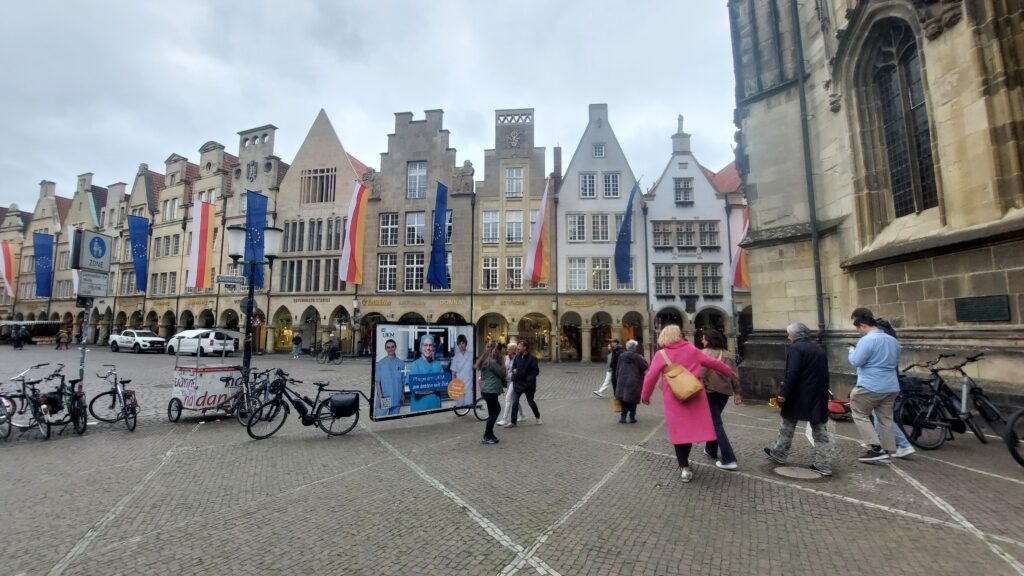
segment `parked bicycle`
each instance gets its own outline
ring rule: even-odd
[[[247,432],[252,439],[260,440],[270,437],[282,427],[290,412],[289,403],[299,415],[301,423],[305,426],[316,426],[332,437],[346,434],[354,428],[359,418],[359,391],[328,389],[329,381],[317,381],[313,383],[317,388],[317,395],[312,399],[291,388],[289,384],[301,384],[302,381],[291,378],[283,370],[278,369],[269,388],[270,398],[262,403],[251,415],[247,424]],[[321,399],[323,393],[331,393],[328,397]]]
[[[37,385],[43,382],[43,378],[29,380],[26,376],[29,372],[50,365],[42,362],[25,370],[9,380],[19,385],[20,391],[16,393],[4,395],[3,403],[8,414],[6,435],[10,434],[11,428],[19,428],[19,436],[35,429],[43,439],[49,439],[51,430],[48,416],[49,408],[39,392]]]
[[[65,364],[58,364],[58,368],[45,378],[44,383],[59,379],[59,383],[54,391],[40,394],[40,398],[46,404],[48,420],[51,427],[60,426],[60,435],[70,423],[75,433],[80,436],[85,433],[87,426],[87,407],[85,401],[85,395],[81,385],[81,379],[66,380],[63,372]]]
[[[111,389],[93,398],[89,405],[89,411],[96,420],[108,423],[115,423],[122,420],[130,432],[136,429],[139,406],[134,391],[125,389],[125,385],[130,383],[132,379],[120,379],[117,373],[115,365],[103,365],[104,368],[108,368],[106,374],[97,374],[97,377],[104,379],[110,385]]]
[[[1001,433],[1006,425],[1006,420],[984,392],[963,369],[967,365],[978,361],[984,354],[978,353],[953,366],[945,367],[938,366],[939,362],[954,355],[941,354],[935,359],[925,363],[908,366],[903,372],[915,367],[927,368],[932,375],[928,378],[906,376],[901,378],[901,394],[895,410],[896,420],[912,444],[926,450],[937,449],[946,441],[954,438],[953,433],[965,433],[968,428],[983,443],[987,443],[987,438],[970,411],[971,405],[994,430]],[[942,377],[942,372],[953,372],[963,377],[963,386],[959,396],[948,386]]]
[[[1011,454],[1016,461],[1022,466],[1024,466],[1024,409],[1021,409],[1012,415],[1004,431],[1004,439]]]

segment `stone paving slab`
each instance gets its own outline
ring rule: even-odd
[[[851,424],[838,426],[836,474],[831,480],[800,482],[778,476],[760,449],[774,439],[778,415],[760,403],[729,407],[724,417],[742,468],[736,474],[718,470],[694,448],[695,482],[681,484],[658,401],[640,408],[638,425],[619,425],[608,403],[590,394],[603,378],[603,365],[542,364],[538,399],[545,424],[498,430],[500,445],[481,446],[482,422],[450,413],[373,423],[364,408],[359,426],[345,437],[329,438],[317,429],[302,427],[293,413],[284,429],[270,440],[252,441],[235,419],[192,413],[175,425],[165,420],[174,358],[98,352],[91,353],[89,366],[115,362],[138,394],[145,411],[134,434],[116,425],[91,425],[85,437],[67,436],[41,441],[23,439],[0,443],[0,510],[5,511],[0,536],[9,559],[2,574],[331,573],[356,574],[674,574],[678,573],[845,574],[1024,574],[1024,468],[1016,467],[1003,446],[962,436],[942,448],[887,467],[856,463],[860,448]],[[263,355],[256,365],[281,366],[304,381],[327,377],[337,387],[368,389],[369,361],[347,361],[338,367]],[[22,354],[0,349],[0,376],[53,354],[30,347]],[[809,445],[798,435],[791,458],[793,466],[810,463]],[[93,379],[86,382],[90,397],[104,388]]]

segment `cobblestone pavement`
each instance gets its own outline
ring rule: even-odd
[[[695,448],[693,483],[681,484],[658,402],[640,408],[637,425],[619,425],[608,404],[590,394],[603,378],[602,365],[542,364],[538,400],[545,424],[498,431],[500,445],[480,445],[483,423],[448,413],[380,423],[369,422],[365,405],[358,428],[336,439],[290,420],[277,436],[255,443],[234,419],[189,412],[175,425],[166,419],[174,358],[92,351],[86,378],[90,398],[104,389],[94,376],[101,364],[115,363],[137,392],[144,413],[134,434],[117,425],[92,423],[83,438],[69,431],[48,441],[13,436],[0,446],[2,574],[532,574],[1013,574],[1024,575],[1024,473],[997,440],[985,445],[963,435],[937,451],[916,455],[891,466],[857,464],[860,449],[852,424],[839,423],[834,478],[800,482],[779,475],[761,451],[775,436],[777,415],[762,403],[728,407],[725,419],[742,468],[737,473],[720,471]],[[328,378],[337,386],[368,389],[370,362],[350,359],[336,368],[281,356],[256,357],[258,367],[283,366],[299,379]],[[23,353],[0,348],[0,375],[5,379],[36,361],[67,362],[69,373],[77,373],[78,353],[28,347]],[[810,450],[801,433],[793,445],[792,465],[810,464]]]

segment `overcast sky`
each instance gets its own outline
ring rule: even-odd
[[[216,140],[237,155],[237,132],[270,123],[278,127],[275,153],[289,164],[321,107],[325,109],[348,152],[377,169],[397,112],[410,111],[420,120],[424,110],[441,108],[459,161],[472,160],[481,179],[483,150],[494,146],[493,121],[495,108],[535,108],[536,145],[548,148],[548,173],[553,147],[561,145],[566,167],[586,125],[589,103],[608,103],[610,120],[635,174],[647,188],[668,163],[677,114],[684,114],[696,157],[715,171],[732,161],[734,85],[726,3],[705,0],[473,1],[261,1],[179,0],[175,2],[23,0],[6,4],[0,26],[2,136],[0,140],[0,205],[33,210],[41,179],[56,181],[58,195],[71,197],[79,173],[94,172],[94,184],[130,183],[141,162],[162,173],[165,159],[175,152],[197,163],[204,142]]]

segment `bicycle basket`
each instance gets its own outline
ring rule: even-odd
[[[930,378],[902,375],[902,373],[899,377],[900,392],[904,395],[931,395],[935,393],[932,385],[932,381]]]
[[[358,396],[353,393],[337,393],[331,395],[329,400],[330,404],[330,409],[333,416],[338,417],[349,417],[358,412]]]
[[[61,393],[58,391],[53,392],[40,395],[40,402],[46,404],[51,414],[55,414],[63,410],[63,401]]]

